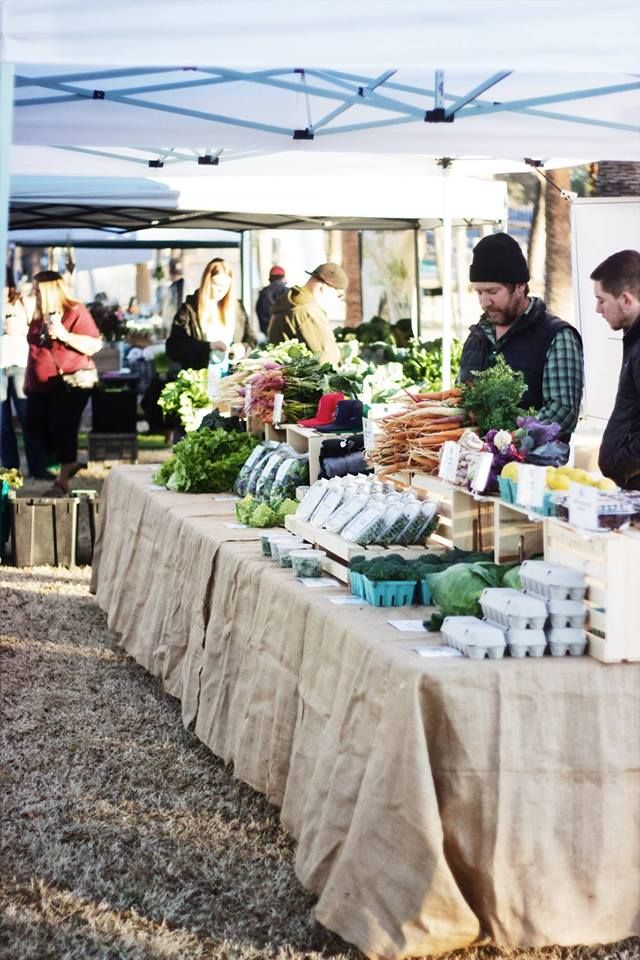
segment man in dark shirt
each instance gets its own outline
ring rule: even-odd
[[[256,311],[261,331],[266,337],[271,317],[271,308],[276,299],[286,293],[288,289],[285,277],[285,271],[280,265],[272,265],[269,275],[269,284],[261,290],[258,296],[256,304]]]
[[[623,360],[614,407],[603,436],[599,456],[599,467],[603,474],[625,489],[640,490],[640,251],[624,250],[613,254],[596,267],[590,276],[593,281],[597,313],[601,314],[613,331],[623,330]]]

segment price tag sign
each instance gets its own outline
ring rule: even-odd
[[[396,629],[402,632],[417,632],[421,633],[426,631],[422,620],[388,620],[387,622]]]
[[[207,373],[207,393],[210,399],[214,399],[218,398],[221,375],[221,365],[214,365],[210,364]]]
[[[462,652],[452,647],[440,645],[438,646],[423,646],[415,647],[414,651],[424,658],[450,658],[463,656]]]
[[[438,474],[440,479],[453,483],[456,479],[460,450],[459,444],[454,441],[446,441],[443,445]]]
[[[572,482],[568,492],[568,500],[569,522],[573,525],[593,530],[598,530],[598,500],[599,492],[597,488],[578,483]]]
[[[245,388],[244,405],[244,410],[245,416],[249,416],[251,407],[251,385],[247,383]]]
[[[477,461],[473,477],[471,484],[471,488],[477,493],[482,493],[486,488],[493,460],[493,454],[488,451],[480,454]]]
[[[543,505],[546,477],[546,468],[527,464],[520,464],[518,468],[518,477],[516,499],[517,503],[524,506],[539,507]]]
[[[364,449],[368,451],[372,450],[375,445],[375,441],[376,435],[379,431],[374,419],[370,417],[363,419],[363,435]]]
[[[274,402],[272,418],[273,425],[278,426],[281,424],[284,399],[284,393],[279,392],[274,395]]]

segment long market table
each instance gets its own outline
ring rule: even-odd
[[[435,953],[471,944],[482,933],[507,946],[609,942],[640,932],[640,663],[604,665],[588,657],[489,661],[422,658],[414,647],[439,641],[427,634],[399,632],[388,623],[389,617],[421,619],[427,608],[384,609],[330,602],[347,593],[344,587],[308,589],[261,554],[258,531],[234,527],[233,503],[207,495],[184,495],[153,487],[148,467],[120,467],[112,470],[105,487],[92,581],[97,600],[127,651],[181,701],[183,720],[216,755],[234,763],[234,773],[280,806],[283,825],[297,839],[296,872],[302,883],[317,895],[316,918],[371,957],[398,958]]]

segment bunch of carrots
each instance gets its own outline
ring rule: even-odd
[[[458,441],[463,434],[466,414],[461,402],[461,391],[458,387],[438,392],[408,394],[412,404],[407,409],[388,416],[378,422],[382,429],[376,440],[376,445],[368,457],[371,462],[383,468],[380,472],[382,476],[399,470],[416,467],[427,473],[437,473],[442,444],[449,440]]]

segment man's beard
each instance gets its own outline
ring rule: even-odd
[[[493,325],[506,327],[512,325],[519,315],[514,311],[494,311],[491,313],[486,313]]]

